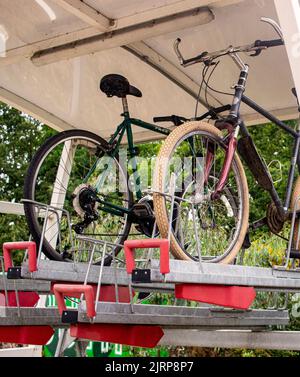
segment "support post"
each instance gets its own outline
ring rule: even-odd
[[[300,72],[299,68],[300,64],[300,5],[299,0],[274,0],[274,2],[277,12],[281,28],[283,32],[285,44],[292,73],[296,89],[299,97],[300,97]]]

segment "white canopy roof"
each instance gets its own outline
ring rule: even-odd
[[[300,9],[299,0],[274,0],[252,0],[53,0],[0,0],[0,99],[30,114],[57,129],[85,128],[107,138],[120,122],[121,102],[116,98],[107,98],[99,89],[99,79],[109,73],[118,73],[127,77],[131,84],[143,91],[143,98],[129,97],[131,115],[150,122],[153,116],[176,114],[190,117],[194,115],[197,95],[203,66],[195,65],[184,69],[180,65],[173,50],[173,42],[179,36],[182,40],[182,49],[185,56],[192,57],[204,51],[215,51],[233,45],[239,45],[251,43],[258,39],[277,39],[274,29],[260,21],[260,17],[269,17],[278,20],[276,8],[294,6],[296,1]],[[287,53],[283,46],[265,51],[257,58],[244,56],[250,67],[250,71],[246,94],[261,105],[283,119],[297,117],[297,104],[290,90],[294,85]],[[237,80],[239,71],[228,57],[222,59],[211,81],[211,85],[218,90],[228,91]],[[210,92],[208,97],[210,105],[227,104],[232,98]],[[248,124],[260,123],[263,119],[247,107],[243,107],[243,113]],[[135,129],[136,140],[148,140],[157,136],[140,129]],[[199,112],[205,109],[201,104]]]

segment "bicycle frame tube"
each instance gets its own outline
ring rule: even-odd
[[[240,125],[241,121],[240,116],[240,109],[242,97],[244,92],[246,88],[246,84],[248,76],[248,72],[249,68],[248,65],[244,65],[236,53],[232,57],[233,59],[241,68],[239,79],[237,84],[235,87],[235,92],[231,108],[229,115],[225,121],[221,123],[221,127],[228,130],[229,134],[227,139],[226,154],[224,164],[221,171],[219,180],[216,188],[210,197],[214,200],[218,200],[221,196],[224,188],[226,184],[237,146],[237,140],[240,129]]]
[[[293,184],[295,176],[296,165],[298,164],[298,169],[300,173],[300,158],[299,154],[300,148],[300,122],[297,131],[288,126],[250,99],[244,95],[245,86],[248,74],[248,70],[241,69],[241,72],[238,85],[235,88],[235,95],[230,113],[227,119],[221,123],[221,127],[228,129],[229,133],[227,140],[227,147],[225,159],[218,184],[215,191],[212,195],[212,199],[218,199],[227,181],[230,169],[237,146],[237,137],[240,127],[243,133],[246,137],[251,138],[240,116],[239,111],[241,103],[244,103],[254,110],[291,135],[295,139],[291,160],[285,197],[283,206],[267,169],[263,164],[260,164],[260,168],[255,171],[255,167],[252,166],[252,172],[255,176],[263,174],[268,182],[267,187],[262,187],[269,192],[283,220],[288,212],[292,193]],[[236,131],[230,130],[230,123],[235,130]]]
[[[289,208],[295,175],[296,166],[298,163],[298,168],[300,173],[300,158],[299,154],[300,148],[300,122],[296,131],[281,121],[264,109],[257,104],[249,98],[243,95],[242,98],[242,102],[263,116],[282,129],[290,134],[294,139],[294,144],[289,171],[284,204],[283,209],[286,214]]]
[[[137,162],[136,158],[138,154],[133,141],[132,125],[165,135],[169,135],[171,131],[165,128],[160,127],[150,123],[148,123],[138,119],[129,117],[129,113],[124,113],[125,117],[126,129],[128,145],[129,155],[131,159],[131,164],[133,172],[134,181],[135,187],[135,192],[138,200],[142,199],[142,193],[140,189],[140,183],[141,183],[137,168]]]
[[[109,140],[108,143],[113,146],[112,151],[108,154],[112,157],[116,157],[119,151],[123,138],[126,132],[128,146],[128,150],[134,177],[134,188],[136,196],[139,201],[142,197],[142,193],[140,189],[140,178],[138,174],[137,163],[136,158],[138,154],[134,142],[132,129],[132,125],[152,131],[166,136],[170,134],[170,130],[143,121],[135,118],[130,118],[129,111],[125,111],[122,115],[124,118],[123,122],[119,125]],[[105,201],[100,200],[98,201],[105,206],[101,210],[121,216],[129,213],[131,209],[128,209]],[[96,185],[96,189],[102,185],[105,180],[107,175],[107,171],[104,171],[98,178]],[[87,183],[88,179],[95,170],[99,162],[98,158],[87,175],[84,181]]]

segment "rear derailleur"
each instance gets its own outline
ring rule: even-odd
[[[86,228],[93,222],[98,220],[99,216],[97,209],[97,205],[99,200],[94,190],[91,186],[85,185],[80,185],[74,192],[72,196],[73,200],[73,206],[78,215],[84,220],[71,226],[77,234],[82,234],[85,228]]]

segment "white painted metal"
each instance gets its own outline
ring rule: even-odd
[[[193,116],[194,99],[200,79],[200,67],[192,67],[184,71],[178,64],[172,49],[173,40],[178,36],[182,37],[185,56],[193,56],[205,50],[217,50],[230,44],[242,44],[252,42],[256,39],[271,39],[276,37],[268,26],[258,23],[261,16],[277,18],[276,9],[285,36],[287,52],[282,48],[273,49],[264,53],[256,59],[246,58],[251,67],[247,94],[276,115],[287,120],[297,116],[295,99],[290,93],[293,82],[288,63],[290,63],[296,87],[300,93],[299,52],[299,0],[234,1],[152,0],[87,0],[80,2],[73,0],[47,0],[48,10],[43,9],[33,0],[10,0],[0,4],[0,99],[14,106],[59,130],[75,127],[87,129],[108,137],[119,118],[120,104],[116,99],[107,99],[98,92],[98,80],[105,74],[114,72],[123,74],[144,92],[144,98],[130,100],[130,107],[133,115],[151,121],[152,116],[176,113],[186,116]],[[43,67],[35,67],[28,58],[38,51],[86,38],[99,35],[99,28],[112,30],[107,22],[108,18],[116,21],[114,25],[115,31],[194,8],[195,2],[200,6],[210,5],[216,20],[206,25],[198,25],[188,28],[191,23],[172,25],[172,29],[161,29],[159,33],[174,31],[164,35],[148,33],[140,26],[139,37],[132,32],[107,42],[105,47],[113,49],[74,59],[58,61]],[[299,349],[299,334],[291,332],[285,333],[204,332],[185,330],[166,330],[162,344],[239,347],[252,348]],[[227,90],[236,79],[237,73],[230,61],[225,59],[211,83],[216,89]],[[172,82],[118,46],[132,42],[128,48],[149,64],[165,74]],[[261,118],[243,106],[242,112],[249,125],[260,122]],[[136,140],[148,140],[155,137],[148,132],[135,131]],[[221,103],[228,101],[227,97],[218,95],[214,101]],[[84,53],[99,51],[94,47]],[[291,279],[292,283],[297,284],[297,278]],[[63,3],[71,6],[67,11]],[[270,276],[271,281],[278,279]],[[178,89],[177,85],[185,90]]]
[[[65,197],[66,197],[69,181],[72,170],[72,166],[75,153],[76,147],[73,142],[70,140],[65,142],[60,159],[55,181],[50,205],[59,208],[64,208]],[[46,228],[45,237],[49,242],[51,246],[55,248],[59,234],[60,220],[62,216],[62,212],[57,212],[55,213],[51,212],[46,221],[47,221]]]
[[[178,0],[169,4],[167,3],[161,6],[153,7],[142,12],[133,13],[133,14],[115,19],[112,19],[101,14],[98,9],[96,9],[89,5],[87,1],[85,2],[78,0],[52,0],[61,7],[90,25],[98,28],[103,31],[108,30],[117,30],[130,27],[150,21],[155,22],[156,19],[172,16],[178,13],[187,11],[208,5],[212,3],[216,3],[216,0]],[[239,0],[231,0],[226,3],[227,5],[239,2]]]
[[[19,203],[8,202],[4,201],[0,201],[0,214],[9,214],[20,215],[24,215],[24,212],[23,205]]]
[[[272,29],[258,20],[262,15],[278,19],[273,0],[258,2],[251,0],[238,1],[154,0],[149,1],[141,0],[86,0],[82,2],[109,19],[117,20],[114,32],[118,32],[128,26],[132,27],[159,17],[163,17],[199,6],[209,6],[215,16],[214,22],[135,42],[129,47],[141,56],[143,61],[148,62],[151,66],[146,65],[127,51],[123,51],[119,47],[73,59],[65,60],[42,67],[35,67],[28,59],[37,51],[95,36],[100,36],[101,31],[82,19],[85,13],[84,8],[75,16],[51,0],[46,2],[56,16],[50,15],[33,0],[13,0],[1,3],[0,24],[5,51],[0,58],[0,98],[59,130],[70,128],[83,128],[97,133],[106,138],[111,134],[112,129],[120,120],[121,105],[117,99],[107,99],[98,89],[99,79],[105,74],[115,72],[125,75],[132,83],[143,91],[143,99],[129,98],[131,114],[151,122],[153,116],[177,113],[184,116],[193,116],[195,107],[194,97],[200,80],[201,66],[190,67],[185,70],[179,66],[172,47],[174,39],[178,36],[183,40],[183,51],[186,56],[193,56],[203,51],[217,50],[232,44],[238,45],[251,42],[257,39],[271,39],[276,37]],[[247,91],[249,96],[281,118],[289,119],[297,117],[297,108],[295,100],[290,92],[293,82],[288,64],[287,55],[284,48],[279,47],[267,51],[257,58],[245,58],[251,67]],[[230,60],[223,59],[211,82],[215,88],[227,91],[236,80],[238,72]],[[265,121],[244,106],[242,112],[248,124],[253,124]],[[140,141],[153,139],[157,135],[134,127],[135,138]],[[229,98],[216,94],[216,101],[210,100],[211,104],[229,102]],[[164,78],[157,70],[166,74]],[[200,106],[200,111],[204,111],[204,107]],[[267,68],[270,75],[265,74]],[[120,39],[121,43],[127,42]]]
[[[0,86],[0,100],[18,109],[23,112],[36,118],[41,122],[46,124],[55,129],[60,131],[70,129],[74,127],[63,120],[56,116],[52,113],[44,109],[16,94]]]
[[[159,344],[160,345],[192,346],[199,347],[239,348],[250,349],[265,349],[288,350],[300,350],[300,332],[296,331],[259,331],[259,332],[244,330],[223,330],[209,331],[182,329],[164,329],[164,335]]]
[[[97,28],[102,31],[104,31],[110,27],[111,23],[109,19],[82,1],[80,0],[51,0],[53,1],[68,12],[78,17],[92,26]]]
[[[274,0],[283,33],[289,61],[292,73],[296,88],[300,98],[300,35],[300,5],[299,0]]]
[[[83,40],[60,46],[51,48],[52,49],[37,52],[32,58],[33,63],[38,66],[57,62],[63,60],[69,59],[125,45],[138,41],[144,40],[162,35],[208,23],[213,20],[213,15],[208,9],[204,8],[196,12],[184,12],[174,15],[170,18],[161,18],[134,26],[126,28],[110,33],[106,33]]]
[[[0,349],[0,357],[42,357],[42,347],[40,346],[25,346],[27,347],[12,348]]]
[[[151,8],[143,12],[134,13],[131,15],[115,20],[110,29],[116,30],[156,19],[156,18],[167,17],[176,13],[189,10],[212,3],[214,7],[225,6],[240,2],[240,0],[225,0],[216,2],[215,0],[181,0],[171,4],[158,7]],[[29,58],[37,51],[62,45],[63,44],[77,41],[86,38],[94,36],[99,34],[99,30],[91,26],[82,29],[51,37],[47,37],[47,39],[37,41],[24,46],[14,48],[7,51],[5,55],[0,61],[0,67],[4,65],[16,63],[24,58]],[[76,12],[77,17],[84,18],[85,16],[83,9],[79,12],[77,7],[73,14]],[[66,1],[66,0],[52,0],[62,3]],[[78,2],[78,0],[67,0],[70,4],[71,1]],[[95,22],[90,22],[86,19],[89,25]],[[130,2],[125,5],[130,5]],[[69,12],[71,7],[69,5]],[[112,5],[116,3],[115,1]]]
[[[176,82],[176,84],[184,89],[188,93],[190,93],[196,100],[198,97],[199,85],[184,72],[180,70],[177,66],[166,59],[161,55],[151,48],[144,42],[136,42],[124,47],[129,51],[131,51],[137,55],[141,60],[146,61],[150,65],[154,67],[168,77],[171,81]],[[212,104],[219,107],[222,103],[212,94],[208,90],[208,97]],[[202,102],[204,105],[205,103],[203,100]]]

